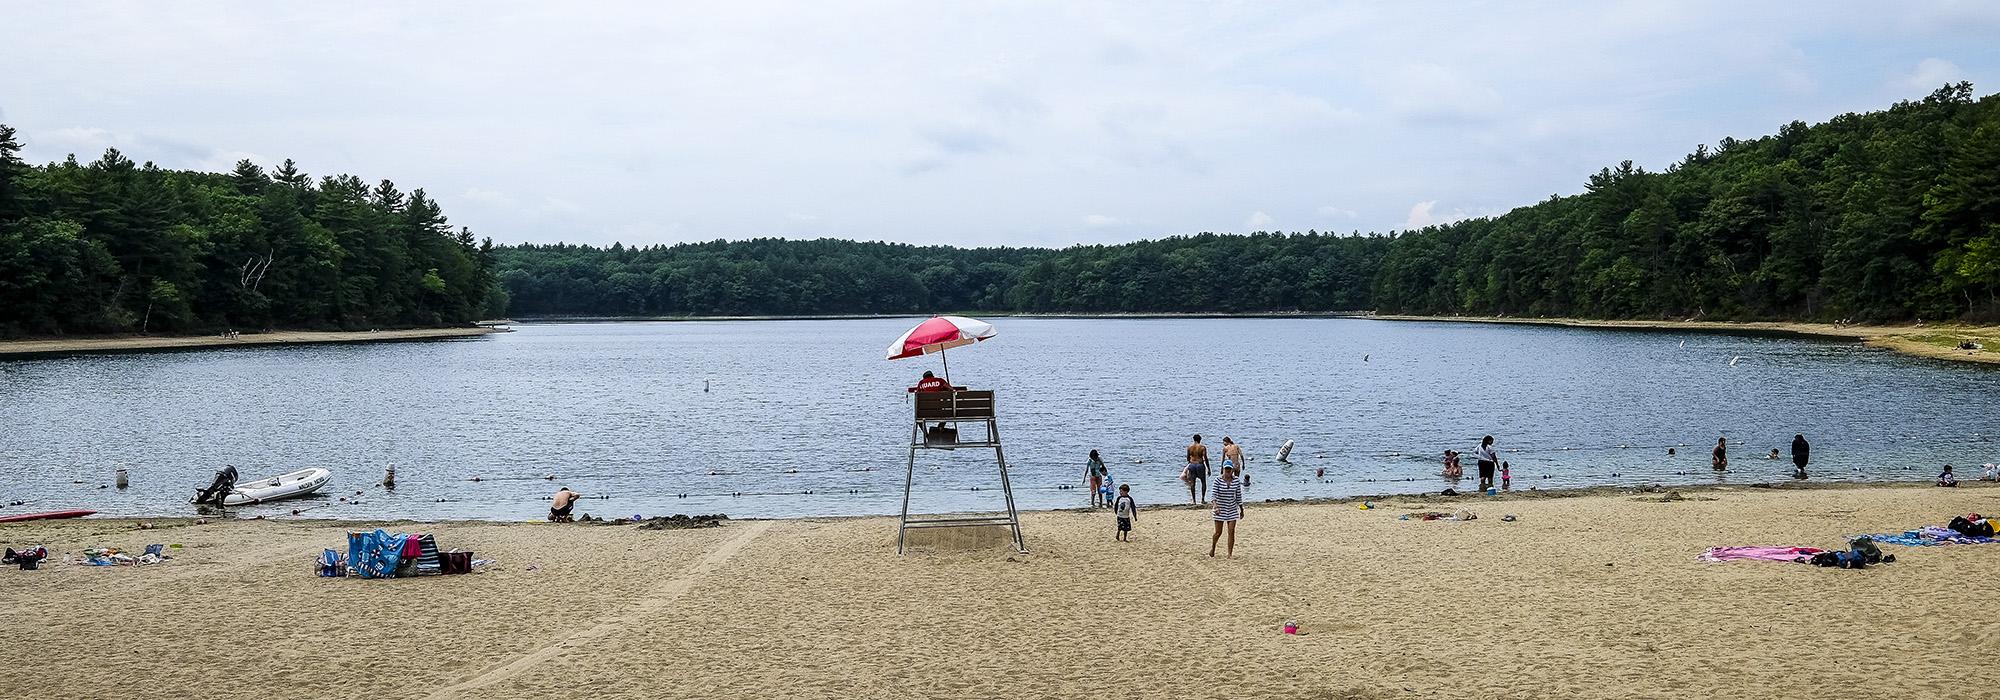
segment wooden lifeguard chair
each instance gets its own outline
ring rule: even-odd
[[[1016,551],[1026,552],[997,425],[997,411],[994,391],[950,390],[914,393],[915,405],[898,539],[898,554],[903,553],[908,529],[919,528],[1008,526]],[[914,518],[910,511],[910,498],[914,483],[915,461],[920,450],[989,449],[993,449],[1006,510],[1005,515],[941,517],[919,515]]]

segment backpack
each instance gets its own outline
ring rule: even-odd
[[[1949,529],[1969,537],[1992,537],[1995,531],[1990,521],[1975,513],[1962,516],[1957,516],[1948,524]]]

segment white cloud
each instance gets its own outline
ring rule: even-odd
[[[1963,69],[1953,62],[1938,58],[1926,58],[1919,62],[1913,71],[1903,78],[1902,83],[1905,87],[1927,92],[1937,89],[1948,83],[1955,83],[1965,79]]]
[[[1082,218],[1084,225],[1091,228],[1098,228],[1120,226],[1126,223],[1123,219],[1116,217],[1099,214],[1088,214]]]
[[[1059,245],[1279,224],[1376,231],[1496,212],[1579,189],[1588,173],[1626,159],[1660,170],[1700,143],[1759,136],[1794,118],[1810,122],[1923,94],[1948,80],[2000,75],[2000,2],[1856,3],[1816,14],[1773,3],[1468,4],[1429,0],[1389,3],[1003,3],[978,10],[901,0],[862,4],[672,3],[605,0],[584,14],[549,3],[495,3],[476,12],[425,3],[300,4],[18,3],[7,8],[6,56],[63,56],[61,61],[12,61],[0,75],[0,100],[34,163],[74,153],[88,162],[109,145],[166,167],[225,169],[242,156],[269,167],[289,156],[314,177],[346,173],[443,194],[450,219],[498,240],[655,243],[802,232],[924,243]],[[1398,202],[1433,202],[1398,219]]]
[[[1256,211],[1249,215],[1245,220],[1243,226],[1250,231],[1265,230],[1274,223],[1274,218],[1262,211]]]
[[[474,187],[467,189],[460,195],[464,200],[492,205],[512,205],[512,199],[501,192]]]
[[[1391,111],[1405,120],[1418,123],[1457,124],[1482,122],[1498,118],[1503,105],[1500,93],[1487,82],[1472,77],[1463,71],[1434,63],[1420,63],[1404,66],[1390,73],[1378,84]]]
[[[1437,200],[1416,202],[1411,208],[1407,218],[1403,225],[1403,229],[1410,230],[1419,229],[1427,226],[1447,224],[1469,218],[1468,214],[1461,209],[1454,209],[1447,213],[1441,213],[1436,211]]]

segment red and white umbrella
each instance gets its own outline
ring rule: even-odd
[[[957,316],[937,316],[922,322],[904,334],[888,347],[887,359],[893,360],[943,352],[949,349],[968,345],[994,337],[998,333],[991,324],[974,319]],[[946,378],[949,379],[947,358],[946,363]]]

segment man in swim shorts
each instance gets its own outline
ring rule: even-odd
[[[1192,442],[1186,449],[1187,465],[1182,478],[1190,487],[1191,503],[1198,504],[1203,503],[1203,496],[1207,490],[1207,475],[1210,463],[1206,446],[1202,444],[1200,434],[1192,436]]]
[[[1243,453],[1239,444],[1233,442],[1231,437],[1226,436],[1223,440],[1223,462],[1225,467],[1232,466],[1236,468],[1245,487],[1249,486],[1249,477],[1245,468],[1245,461]]]

